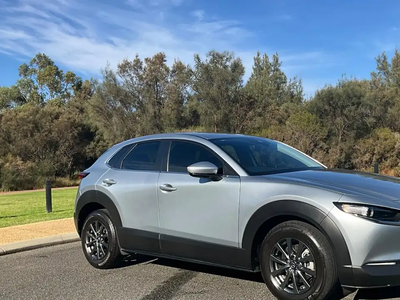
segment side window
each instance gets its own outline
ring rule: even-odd
[[[223,173],[223,164],[221,160],[217,157],[209,150],[206,149],[206,148],[196,144],[187,142],[173,141],[170,149],[168,171],[171,172],[182,172],[187,173],[187,167],[192,164],[202,161],[207,161],[212,163],[216,165],[219,169],[218,173],[221,174]]]
[[[159,167],[157,163],[157,156],[161,143],[160,141],[156,141],[152,142],[146,142],[138,144],[127,156],[124,160],[122,164],[122,169],[139,170],[145,170],[152,171],[159,170]]]
[[[108,162],[108,163],[111,167],[119,169],[120,167],[121,169],[121,163],[123,159],[124,159],[126,155],[132,147],[132,144],[125,146],[116,153]]]

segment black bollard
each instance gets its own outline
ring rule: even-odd
[[[52,203],[51,186],[51,181],[48,179],[47,179],[45,184],[46,196],[46,209],[48,213],[51,213],[52,211]]]
[[[379,166],[377,162],[376,162],[374,166],[374,173],[378,174],[379,172]]]

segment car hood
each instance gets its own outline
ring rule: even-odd
[[[322,188],[348,195],[352,195],[365,196],[382,200],[400,201],[400,179],[393,177],[370,173],[345,170],[317,169],[319,170],[312,170],[289,172],[271,175],[265,175],[266,178],[274,180],[289,182]]]

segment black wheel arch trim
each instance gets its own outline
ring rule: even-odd
[[[257,261],[254,261],[254,254],[257,249],[254,249],[254,240],[257,236],[258,230],[266,223],[276,218],[293,217],[307,222],[319,229],[327,238],[333,250],[337,264],[340,283],[344,285],[353,285],[354,279],[352,269],[345,266],[351,265],[351,257],[346,243],[339,229],[332,219],[324,212],[316,207],[306,203],[292,200],[278,200],[267,204],[258,209],[250,218],[245,228],[242,240],[242,248],[245,249],[249,256],[248,258],[255,269],[257,266]]]
[[[105,208],[108,212],[112,221],[113,221],[115,227],[118,228],[122,227],[122,223],[120,215],[118,210],[114,203],[107,195],[102,192],[95,190],[90,190],[83,193],[78,199],[74,216],[76,229],[79,235],[81,234],[81,231],[84,220],[82,220],[81,214],[85,208],[89,205],[100,205]]]

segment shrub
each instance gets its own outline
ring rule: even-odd
[[[12,157],[11,155],[7,155],[6,157],[0,160],[0,181],[1,189],[7,191],[16,191],[21,190],[32,189],[38,187],[38,178],[32,175],[35,173],[35,167],[34,163],[30,162],[24,162],[18,157]]]

